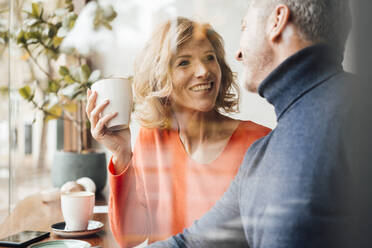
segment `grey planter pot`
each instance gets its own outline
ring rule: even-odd
[[[105,187],[107,178],[106,158],[105,153],[92,153],[82,154],[70,152],[57,151],[54,156],[54,159],[51,172],[53,186],[60,187],[68,181],[74,181],[82,177],[89,177],[95,182],[97,190],[95,191],[98,193]]]

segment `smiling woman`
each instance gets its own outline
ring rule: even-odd
[[[253,142],[267,134],[271,130],[252,122],[236,120],[221,114],[237,111],[238,93],[232,71],[226,62],[222,38],[210,25],[200,23],[184,18],[179,18],[165,22],[155,31],[136,61],[133,82],[135,101],[135,114],[142,127],[139,133],[133,152],[130,144],[131,134],[129,129],[116,132],[111,132],[105,128],[105,124],[116,115],[101,115],[108,103],[96,105],[97,92],[88,92],[87,113],[92,124],[92,136],[114,154],[109,165],[110,196],[109,213],[111,228],[118,243],[123,247],[140,243],[148,238],[150,242],[164,239],[181,231],[203,215],[221,197],[234,177],[243,159],[245,152]]]
[[[220,89],[221,77],[221,71],[212,46],[207,39],[197,39],[193,38],[181,47],[179,48],[174,60],[171,64],[171,73],[173,85],[173,89],[170,96],[171,100],[171,109],[177,109],[177,113],[183,109],[195,109],[199,111],[205,112],[213,110],[215,107],[215,103]]]
[[[208,77],[215,76],[219,77],[214,86],[217,94],[216,102],[214,106],[214,110],[222,110],[228,113],[237,111],[239,97],[239,88],[235,81],[234,75],[226,61],[222,38],[210,25],[194,22],[186,18],[180,18],[173,20],[169,20],[162,25],[154,32],[152,37],[136,60],[135,67],[134,87],[136,102],[136,114],[142,126],[151,127],[169,127],[170,123],[170,109],[168,104],[172,91],[177,89],[180,85],[177,81],[182,77],[184,81],[187,73],[192,76],[192,70],[203,70],[211,75],[207,75]],[[210,69],[211,65],[214,67],[213,71],[218,70],[220,75],[212,75]],[[220,86],[219,80],[223,82]]]

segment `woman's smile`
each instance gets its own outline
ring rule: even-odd
[[[171,96],[172,106],[179,108],[183,108],[206,112],[213,110],[215,106],[221,82],[221,71],[214,49],[211,44],[207,39],[195,40],[197,39],[192,39],[179,48],[179,49],[172,63],[172,78],[173,90]]]
[[[205,83],[196,85],[189,88],[191,91],[196,92],[208,92],[212,91],[212,90],[214,83],[212,82],[208,82],[210,83]]]

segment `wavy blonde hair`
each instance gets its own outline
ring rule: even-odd
[[[239,87],[235,81],[236,77],[226,62],[223,41],[222,37],[209,25],[196,22],[186,18],[179,17],[175,20],[169,20],[156,29],[142,51],[136,59],[134,66],[133,86],[134,90],[135,110],[135,116],[142,126],[152,128],[170,128],[170,110],[169,97],[172,91],[171,65],[171,61],[177,50],[185,43],[193,38],[207,38],[214,49],[221,71],[221,86],[216,100],[215,111],[229,113],[238,111],[239,93]]]

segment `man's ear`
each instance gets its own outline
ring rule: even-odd
[[[274,42],[278,40],[282,34],[289,22],[290,13],[290,9],[286,5],[282,4],[276,6],[273,12],[271,13],[268,24],[268,37],[270,41]]]

